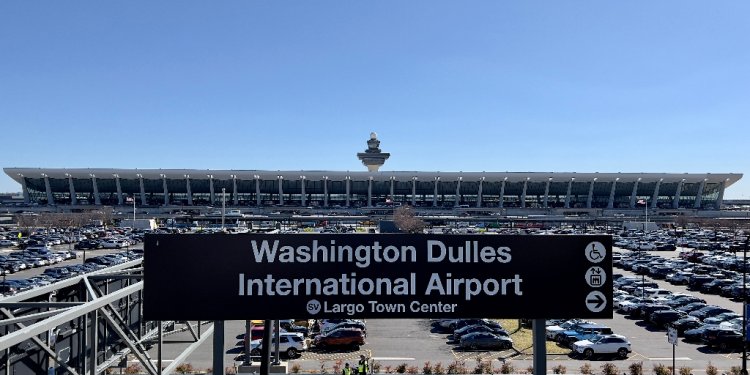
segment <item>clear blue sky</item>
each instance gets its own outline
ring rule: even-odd
[[[310,170],[365,170],[354,154],[364,150],[370,131],[378,131],[382,150],[392,153],[383,170],[750,173],[750,21],[750,1],[367,1],[0,1],[0,125],[2,140],[0,167],[85,167]],[[750,175],[728,189],[725,198],[750,198]],[[20,191],[20,186],[2,173],[0,191]]]

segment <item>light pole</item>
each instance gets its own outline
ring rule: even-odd
[[[223,186],[222,188],[222,210],[221,223],[221,227],[222,231],[224,231],[225,225],[225,210],[226,206],[225,191],[226,190]]]

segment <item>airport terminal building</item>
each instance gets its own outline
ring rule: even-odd
[[[325,208],[409,205],[416,207],[464,208],[595,209],[629,209],[647,206],[654,209],[685,209],[708,210],[720,209],[725,190],[743,176],[735,173],[568,173],[552,172],[464,172],[378,171],[391,154],[380,151],[376,133],[371,133],[366,150],[356,155],[369,171],[301,171],[160,169],[50,168],[4,168],[5,173],[22,185],[24,203],[63,206],[105,205],[174,206],[211,206],[224,204],[236,207],[321,207]]]
[[[185,169],[146,169],[4,168],[5,173],[21,184],[25,203],[60,205],[124,205],[155,206],[194,206],[221,205],[223,200],[229,206],[367,207],[393,203],[424,207],[515,208],[590,208],[611,209],[644,207],[671,209],[719,209],[726,189],[741,178],[742,174],[611,173],[505,172],[441,172],[385,171],[370,172],[330,171],[205,170]]]

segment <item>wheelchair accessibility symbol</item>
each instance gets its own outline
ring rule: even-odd
[[[606,249],[602,243],[594,241],[590,243],[586,246],[585,253],[586,257],[590,262],[594,263],[598,263],[602,261],[606,256]]]

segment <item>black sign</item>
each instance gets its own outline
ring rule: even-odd
[[[367,318],[468,317],[506,318],[612,318],[612,237],[599,235],[557,236],[358,234],[217,235],[147,235],[145,240],[144,301],[144,319],[149,320],[228,320],[296,318]]]

